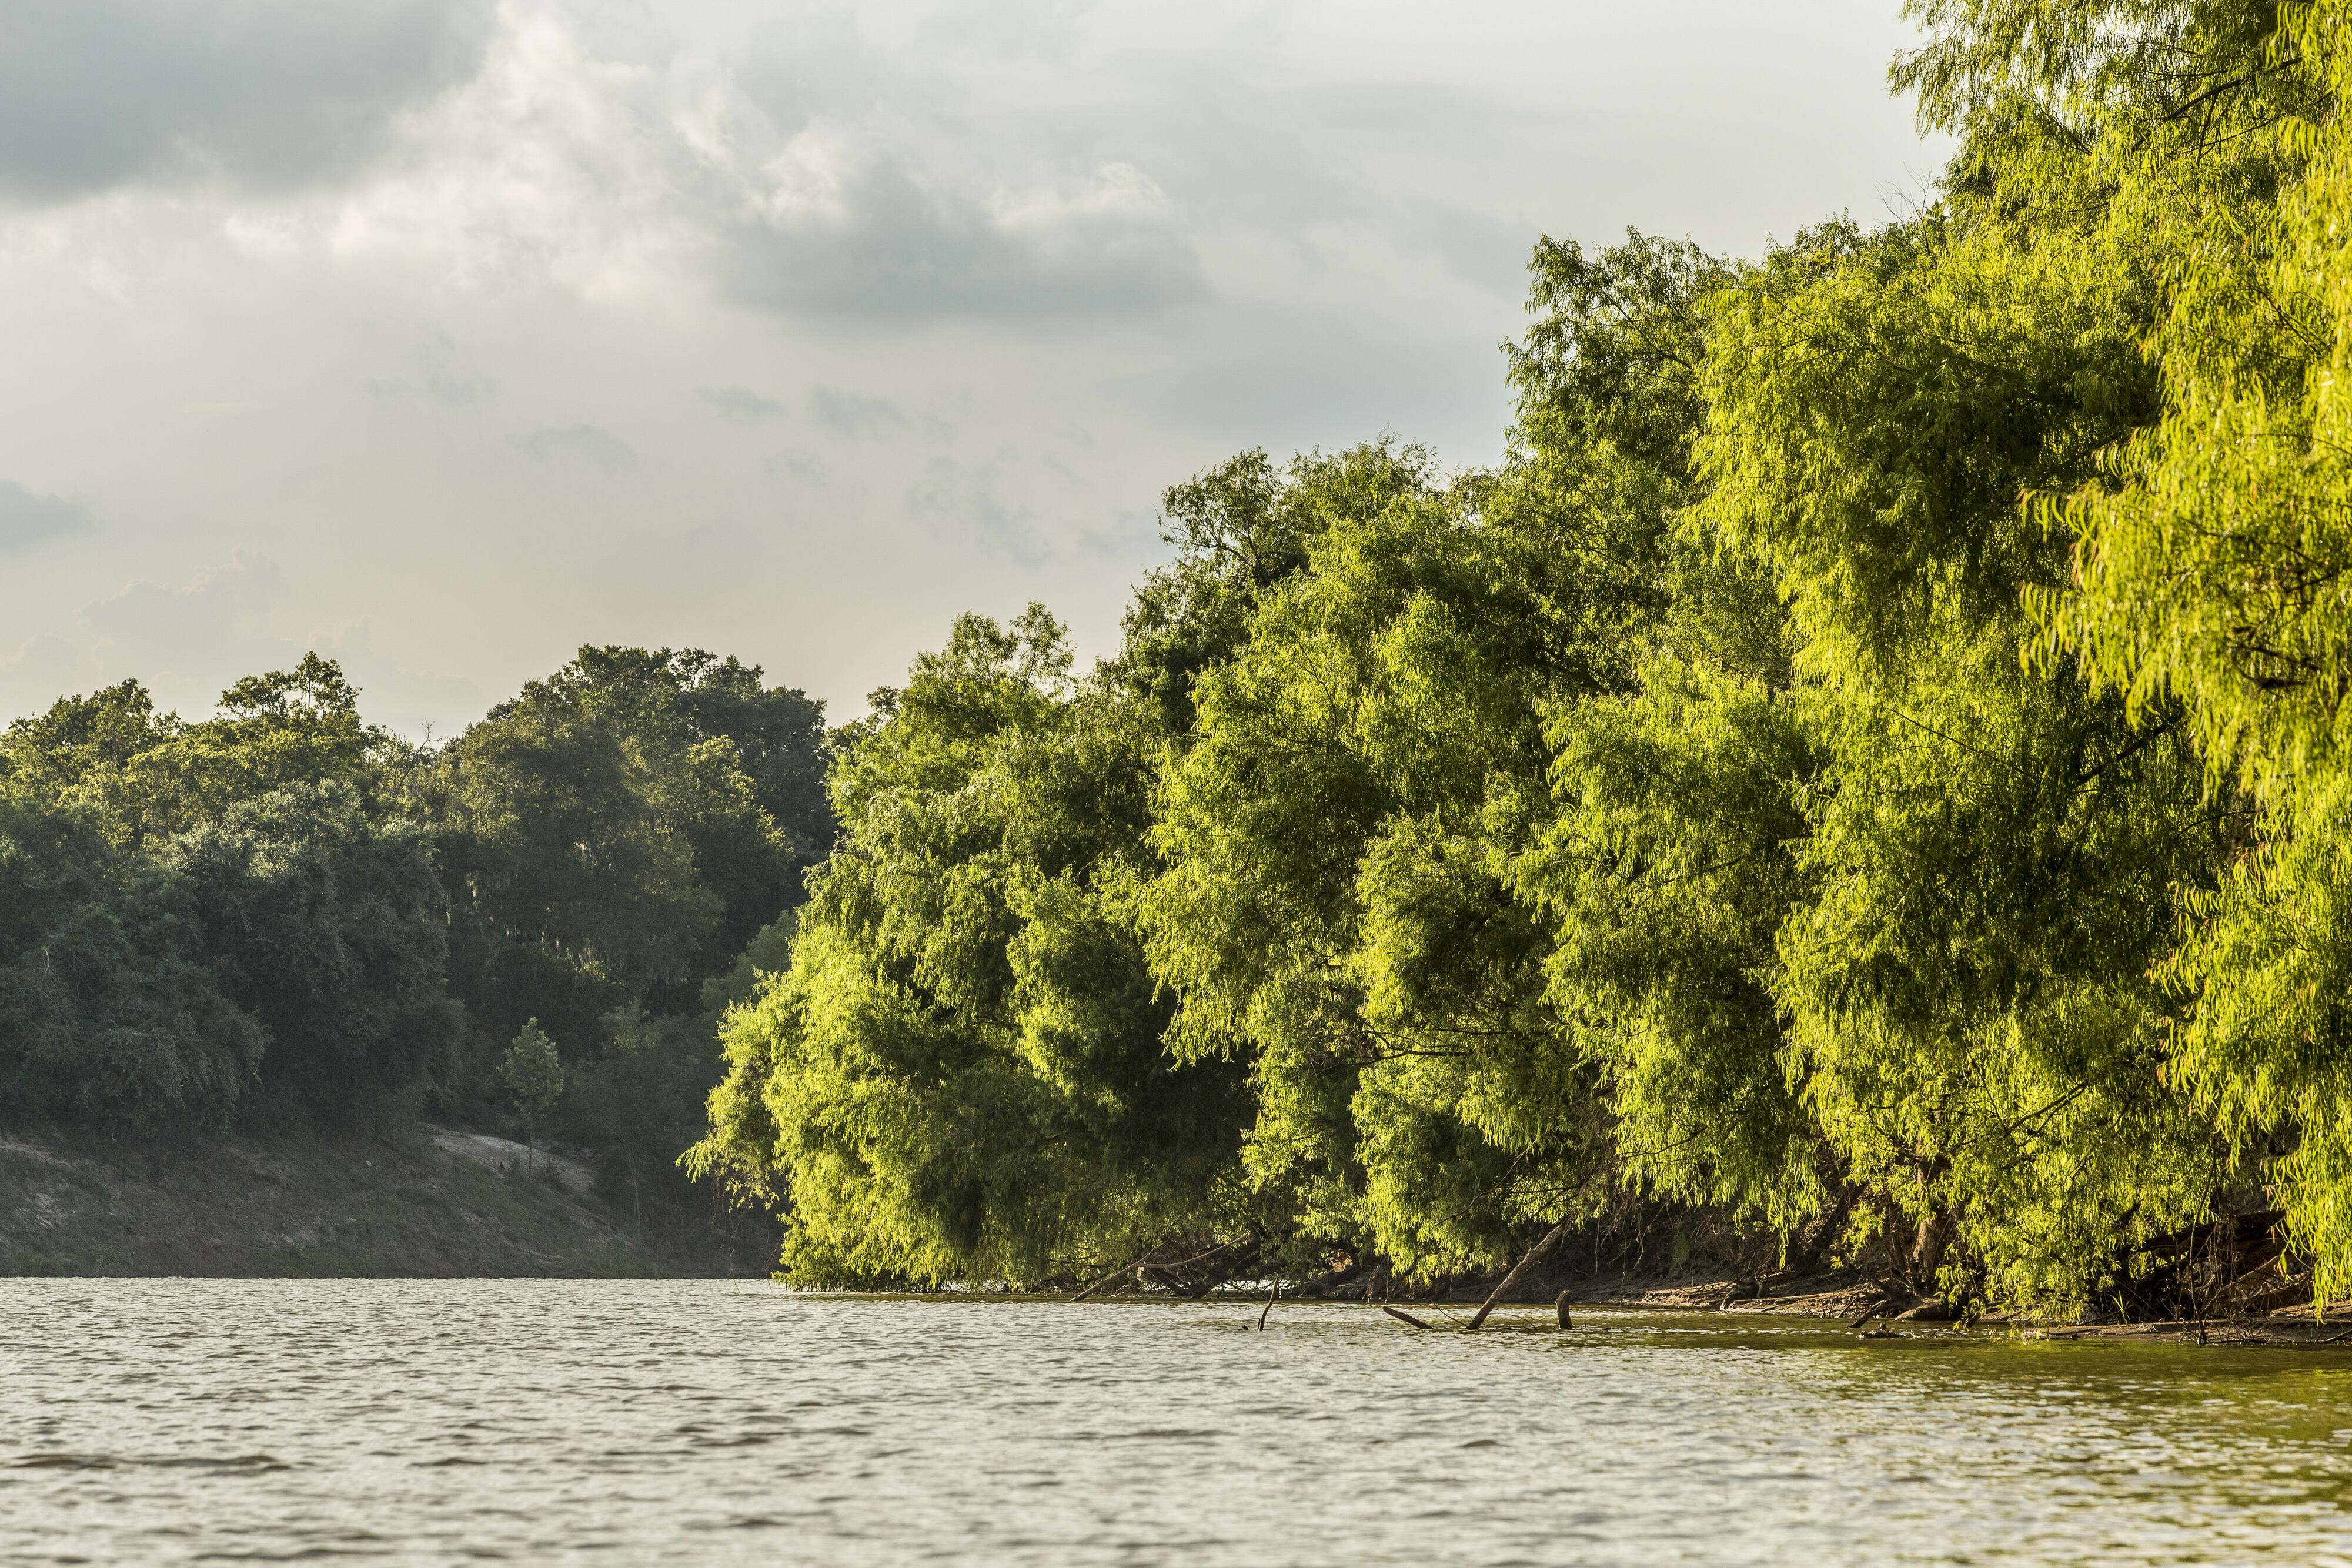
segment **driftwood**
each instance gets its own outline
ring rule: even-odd
[[[1572,1329],[1570,1292],[1563,1291],[1556,1297],[1555,1306],[1558,1329],[1564,1332]]]
[[[1419,1329],[1433,1331],[1433,1325],[1391,1305],[1382,1303],[1382,1311],[1391,1316]]]
[[[1330,1291],[1346,1287],[1366,1272],[1367,1265],[1356,1262],[1346,1268],[1333,1270],[1294,1286],[1292,1292],[1293,1300],[1322,1296]]]
[[[1076,1293],[1071,1299],[1073,1303],[1089,1299],[1113,1281],[1129,1274],[1141,1266],[1143,1259],[1139,1259],[1103,1276]]]
[[[1568,1221],[1562,1220],[1538,1240],[1495,1288],[1469,1322],[1469,1329],[1477,1330],[1525,1272],[1565,1234],[1568,1228]]]
[[[1139,1281],[1147,1275],[1157,1276],[1171,1292],[1196,1300],[1203,1299],[1262,1258],[1263,1242],[1245,1237],[1219,1244],[1189,1257],[1170,1263],[1146,1260],[1135,1266]],[[1185,1271],[1222,1254],[1226,1255],[1221,1262],[1203,1270],[1195,1278],[1188,1278]]]
[[[1171,1293],[1200,1299],[1234,1276],[1234,1269],[1229,1266],[1221,1273],[1213,1267],[1197,1280],[1188,1278],[1184,1271],[1241,1246],[1252,1249],[1228,1264],[1246,1264],[1255,1254],[1259,1243],[1247,1236],[1219,1243],[1193,1255],[1171,1261],[1159,1261],[1154,1256],[1164,1243],[1155,1245],[1127,1264],[1091,1282],[1070,1298],[1073,1302],[1086,1301],[1123,1277],[1133,1276],[1139,1285],[1149,1277],[1157,1277]]]
[[[2124,1320],[2137,1321],[2179,1317],[2195,1322],[2263,1309],[2278,1291],[2263,1279],[2285,1250],[2281,1210],[2265,1210],[2221,1216],[2119,1249],[2109,1266],[2109,1282],[2102,1292]],[[2130,1265],[2136,1256],[2150,1260],[2146,1271],[2135,1272]]]
[[[1256,1326],[1259,1332],[1264,1332],[1272,1307],[1278,1299],[1281,1288],[1280,1281],[1276,1280],[1270,1290],[1265,1304],[1262,1311]]]

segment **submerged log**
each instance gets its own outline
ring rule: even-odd
[[[1561,1331],[1570,1331],[1572,1327],[1570,1293],[1563,1290],[1557,1297],[1555,1302],[1557,1326]]]
[[[1539,1239],[1496,1287],[1471,1319],[1468,1326],[1472,1331],[1479,1328],[1524,1273],[1566,1233],[1569,1221],[1561,1220]]]
[[[1383,1303],[1382,1311],[1389,1315],[1419,1329],[1433,1331],[1433,1325],[1391,1305]]]

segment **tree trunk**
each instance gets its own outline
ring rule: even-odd
[[[1917,1224],[1909,1262],[1909,1271],[1914,1289],[1923,1296],[1935,1291],[1936,1276],[1953,1235],[1954,1226],[1949,1215],[1937,1209]]]

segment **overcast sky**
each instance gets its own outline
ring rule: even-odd
[[[591,640],[732,651],[852,716],[962,609],[1006,613],[1038,597],[1103,652],[1134,577],[1159,558],[1158,492],[1240,447],[1333,447],[1393,430],[1465,467],[1493,460],[1507,414],[1497,342],[1520,329],[1524,256],[1538,234],[1608,241],[1631,225],[1742,255],[1839,210],[1875,222],[1920,200],[1939,162],[1884,86],[1887,59],[1908,40],[1895,0],[1492,0],[1141,4],[1050,0],[5,0],[0,30],[0,717],[133,674],[194,717],[230,679],[321,650],[342,660],[378,719],[446,735]]]

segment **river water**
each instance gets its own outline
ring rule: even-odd
[[[1753,1317],[1588,1312],[1564,1335],[1541,1313],[1503,1314],[1481,1334],[1424,1333],[1359,1306],[1277,1306],[1265,1333],[1243,1302],[1129,1305],[810,1297],[743,1282],[0,1281],[0,1561],[130,1563],[368,1556],[401,1561],[1366,1564],[2352,1563],[2352,1351],[1861,1339],[1834,1326]]]

